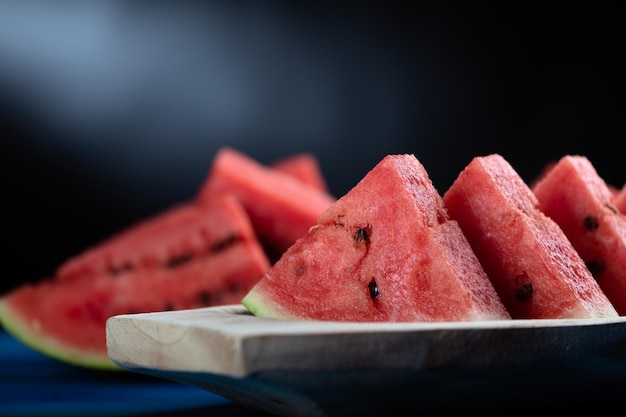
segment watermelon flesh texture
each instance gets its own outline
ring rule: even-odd
[[[256,237],[243,209],[232,196],[223,195],[204,205],[184,204],[126,231],[70,261],[60,271],[66,273],[35,284],[25,284],[0,298],[0,323],[10,332],[27,345],[45,354],[70,363],[91,368],[112,369],[118,368],[109,359],[106,352],[105,325],[107,318],[119,314],[183,309],[216,305],[239,303],[243,297],[269,268],[269,261]]]
[[[80,254],[70,258],[58,267],[55,275],[58,280],[88,279],[105,275],[116,276],[125,272],[147,268],[158,268],[203,256],[207,251],[216,250],[237,240],[255,239],[255,233],[246,214],[241,205],[233,196],[218,196],[204,206],[188,203],[179,204],[129,227]]]
[[[263,250],[249,217],[236,194],[222,188],[216,193],[204,193],[202,201],[196,200],[181,204],[131,226],[62,263],[52,277],[36,285],[27,284],[0,298],[0,322],[16,336],[34,349],[74,364],[95,368],[116,368],[106,356],[104,324],[107,317],[118,314],[170,310],[239,303],[252,286],[270,266],[269,252]],[[316,161],[311,154],[303,153],[290,156],[276,162],[271,169],[279,173],[327,195],[326,186]],[[219,159],[222,164],[240,164],[220,169],[225,172],[236,171],[257,163],[233,150],[242,158]],[[240,186],[242,190],[255,189],[258,177],[248,176]],[[272,209],[281,209],[275,200]],[[287,202],[287,212],[292,209]]]
[[[499,153],[475,157],[464,169],[443,196],[444,203],[451,217],[457,220],[506,307],[513,318],[530,319],[609,317],[617,316],[617,312],[586,267],[583,261],[566,236],[556,223],[539,210],[537,199],[529,187],[507,161]]]
[[[96,278],[91,281],[63,282],[45,281],[38,284],[20,287],[0,301],[0,317],[7,330],[30,347],[57,359],[90,368],[113,369],[117,367],[107,357],[105,332],[106,319],[115,315],[122,314],[198,308],[213,305],[239,303],[255,281],[249,277],[260,277],[265,271],[265,257],[258,247],[253,248],[248,243],[235,246],[213,257],[208,257],[170,271],[160,269],[132,272],[134,276],[112,281],[105,277]]]
[[[212,200],[216,194],[227,193],[235,195],[245,209],[260,240],[265,244],[274,248],[277,252],[282,253],[315,224],[319,215],[336,200],[332,195],[306,184],[289,174],[263,165],[242,153],[226,146],[217,152],[208,175],[198,191],[196,199],[200,204]]]
[[[255,315],[276,318],[348,321],[449,321],[511,319],[457,224],[448,218],[439,195],[433,186],[423,166],[412,154],[387,155],[355,187],[329,207],[319,218],[317,224],[293,244],[244,298],[242,304]]]
[[[539,208],[559,225],[580,255],[599,284],[620,314],[626,314],[626,218],[614,205],[614,193],[599,175],[592,164],[586,157],[578,155],[566,155],[560,159],[558,163],[543,180],[536,184],[533,191],[539,201]]]
[[[233,220],[237,222],[243,237],[247,239],[256,235],[246,211],[241,209],[241,203],[238,198],[240,193],[218,192],[203,194],[202,202],[209,205],[210,214],[201,218],[196,214],[199,209],[193,202],[181,204],[140,222],[100,243],[81,254],[68,259],[58,267],[55,275],[61,280],[85,279],[102,274],[116,275],[126,270],[163,265],[169,262],[183,261],[187,258],[200,255],[209,248],[228,244],[228,240],[234,238],[230,233],[233,226]],[[309,152],[289,156],[277,161],[274,168],[305,184],[326,188],[316,160]],[[216,155],[216,163],[220,164],[219,172],[243,170],[248,166],[252,166],[261,171],[268,170],[237,151],[229,150]],[[241,188],[255,186],[246,184],[255,182],[254,175],[242,179]],[[159,238],[166,233],[169,245],[164,246]],[[307,222],[314,222],[313,214]],[[289,213],[290,207],[288,203],[285,210]],[[276,207],[277,213],[283,213],[280,208]],[[258,205],[263,205],[262,201],[257,201]],[[221,205],[221,209],[214,208]]]

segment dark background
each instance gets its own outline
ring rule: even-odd
[[[62,261],[135,221],[192,197],[205,177],[217,148],[230,145],[265,163],[299,151],[313,151],[335,196],[344,194],[387,153],[413,152],[426,167],[441,194],[473,156],[500,152],[526,180],[531,181],[547,163],[569,153],[585,154],[608,183],[620,186],[626,179],[621,149],[624,143],[623,16],[611,2],[573,3],[565,7],[524,2],[407,2],[404,7],[392,2],[325,3],[321,2],[107,2],[0,2],[0,135],[2,142],[3,271],[0,292],[50,275]]]

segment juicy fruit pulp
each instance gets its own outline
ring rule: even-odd
[[[562,157],[550,172],[534,186],[533,190],[538,200],[540,209],[549,216],[560,226],[616,309],[622,315],[626,314],[626,218],[613,204],[614,194],[597,172],[589,160],[585,157],[577,155],[567,155]]]
[[[0,299],[0,322],[19,339],[33,348],[56,358],[87,367],[116,368],[108,358],[106,350],[105,327],[107,318],[117,314],[183,309],[212,305],[238,303],[269,267],[269,262],[256,237],[244,210],[235,198],[229,195],[221,195],[202,205],[187,203],[174,207],[159,215],[135,225],[64,263],[55,276],[36,284],[20,286]]]
[[[587,269],[584,263],[566,236],[556,223],[539,210],[535,196],[517,173],[501,155],[492,154],[481,157],[476,157],[467,165],[444,195],[443,199],[450,216],[458,221],[462,229],[512,317],[532,319],[549,318],[615,317],[617,313]]]
[[[210,173],[198,192],[197,199],[200,203],[211,200],[216,193],[227,192],[236,196],[245,209],[260,240],[280,253],[284,252],[298,238],[305,234],[310,227],[315,224],[318,217],[336,198],[315,186],[308,185],[295,177],[279,170],[266,167],[232,148],[222,148],[215,157]]]
[[[332,199],[313,155],[305,153],[292,155],[278,161],[271,167],[265,167],[233,149],[223,148],[215,157],[210,174],[194,199],[139,222],[62,263],[52,277],[35,285],[22,285],[0,299],[0,323],[24,343],[45,354],[70,363],[92,368],[118,369],[107,357],[105,325],[107,318],[119,314],[173,310],[238,303],[270,266],[270,254],[258,239],[256,227],[262,228],[268,241],[279,241],[286,245],[296,238],[298,231],[310,227]],[[271,236],[282,231],[264,226],[264,218],[253,210],[257,205],[268,209],[267,221],[271,223],[280,219],[288,233]],[[281,197],[289,194],[279,190],[299,190],[292,197],[301,199],[297,202],[276,198],[266,191],[269,183]],[[257,213],[255,226],[251,221],[250,213]],[[236,173],[248,173],[242,177]]]
[[[101,242],[97,245],[69,259],[60,265],[55,274],[56,279],[63,281],[83,280],[106,275],[113,277],[123,277],[134,271],[157,269],[172,269],[177,266],[210,255],[238,242],[254,239],[255,235],[245,212],[235,198],[225,195],[214,197],[209,204],[203,205],[188,203],[181,204],[140,222]]]
[[[353,321],[438,321],[504,319],[510,318],[456,222],[448,218],[439,195],[433,186],[424,168],[413,155],[387,155],[355,187],[329,207],[320,217],[316,226],[289,248],[241,302],[254,314],[267,317]]]

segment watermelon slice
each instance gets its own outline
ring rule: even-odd
[[[32,348],[57,359],[73,364],[91,368],[112,369],[118,368],[107,357],[105,334],[106,319],[117,314],[185,309],[214,305],[239,303],[243,297],[269,268],[269,261],[256,237],[244,209],[232,195],[223,194],[204,204],[186,203],[172,208],[162,214],[131,227],[114,237],[66,262],[55,276],[35,284],[24,284],[0,298],[0,323],[17,338]]]
[[[208,247],[224,245],[233,237],[229,235],[233,228],[233,221],[239,222],[246,239],[252,238],[256,233],[249,224],[250,221],[246,212],[240,209],[241,205],[233,196],[226,198],[205,198],[210,205],[210,216],[201,217],[197,215],[199,209],[191,204],[182,205],[173,216],[171,212],[165,212],[145,220],[113,236],[81,254],[73,257],[60,265],[56,272],[56,278],[62,280],[85,279],[103,274],[116,275],[126,270],[148,267],[152,267],[198,255]],[[309,153],[302,153],[288,156],[276,162],[274,168],[309,185],[325,189],[325,183],[315,157]],[[245,169],[251,163],[250,159],[240,154],[241,158],[227,158],[224,153],[215,159],[222,164],[231,164],[229,170]],[[166,247],[159,238],[166,233],[170,244]],[[248,187],[254,187],[255,177],[247,177]],[[235,164],[242,161],[244,166]]]
[[[441,199],[420,162],[412,154],[387,155],[350,191],[330,206],[319,218],[317,224],[293,244],[244,298],[242,304],[255,315],[274,318],[349,321],[449,321],[506,319],[510,317],[456,222],[448,218]]]
[[[562,157],[548,175],[533,188],[541,210],[560,226],[582,258],[603,290],[621,315],[626,314],[626,218],[614,205],[613,193],[610,188],[599,175],[592,164],[586,157],[578,155],[567,155]]]
[[[443,196],[443,200],[450,216],[458,222],[512,317],[525,319],[608,317],[618,316],[616,311],[586,267],[583,261],[559,226],[537,208],[537,200],[529,187],[505,159],[499,153],[474,158],[464,169]],[[552,168],[546,175],[550,175],[556,168]]]
[[[218,249],[238,241],[247,241],[255,238],[255,233],[245,212],[234,196],[225,195],[214,198],[204,207],[191,202],[181,204],[133,225],[80,254],[72,257],[59,266],[55,274],[58,280],[88,279],[105,275],[113,277],[144,268],[157,268],[184,262],[195,257],[202,257],[211,248]]]
[[[201,204],[212,200],[216,194],[229,193],[234,194],[244,207],[260,240],[265,244],[274,247],[279,253],[283,252],[316,223],[318,216],[334,202],[335,198],[328,193],[306,184],[289,174],[262,164],[240,152],[225,146],[219,150],[214,159],[209,174],[199,190],[196,198]]]
[[[301,152],[303,153],[293,154],[278,160],[273,163],[271,167],[290,175],[298,179],[304,183],[314,188],[324,192],[329,192],[329,188],[320,168],[319,163],[314,154],[307,152]]]

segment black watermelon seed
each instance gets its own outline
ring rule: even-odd
[[[208,306],[211,304],[212,298],[211,293],[207,291],[200,291],[202,292],[198,293],[197,300],[199,305],[204,306]]]
[[[239,239],[238,238],[235,234],[231,234],[222,239],[215,243],[209,248],[209,252],[214,253],[216,253],[226,249],[232,246],[237,243]]]
[[[305,265],[301,264],[299,264],[295,266],[294,270],[294,274],[297,278],[298,277],[302,276],[305,272],[306,268]]]
[[[175,256],[170,259],[166,262],[165,267],[169,269],[175,268],[192,261],[193,257],[193,254],[189,253],[185,253],[187,254],[183,254]]]
[[[380,295],[376,281],[372,279],[368,285],[369,293],[371,299],[376,299],[380,297]]]
[[[354,235],[354,240],[358,242],[361,241],[368,241],[368,235],[366,230],[362,228],[358,228]]]
[[[372,234],[372,230],[371,226],[367,226],[358,228],[355,232],[353,236],[353,239],[357,242],[363,242],[368,243],[370,242],[370,238]]]
[[[586,230],[590,231],[594,231],[598,229],[599,225],[598,219],[594,216],[586,216],[583,220],[584,226]]]
[[[517,290],[515,294],[515,296],[518,301],[524,302],[530,299],[531,296],[533,291],[533,287],[532,283],[523,283]]]

